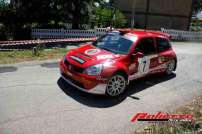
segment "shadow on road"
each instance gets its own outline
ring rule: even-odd
[[[14,72],[17,71],[17,67],[9,66],[5,66],[7,67],[0,67],[0,73]]]
[[[137,101],[141,99],[137,97],[135,97],[135,93],[137,93],[150,87],[162,82],[167,81],[177,76],[174,74],[173,74],[168,76],[158,75],[154,75],[141,79],[133,81],[130,84],[127,88],[126,92],[125,92],[121,95],[119,97],[111,98],[103,95],[94,95],[83,92],[79,90],[65,82],[62,78],[59,78],[57,82],[58,85],[65,94],[71,97],[77,101],[78,102],[85,105],[92,107],[105,108],[114,106],[120,103],[126,99],[128,97],[129,97]]]
[[[45,63],[41,64],[41,67],[52,68],[58,68],[58,62],[54,62],[52,63]]]

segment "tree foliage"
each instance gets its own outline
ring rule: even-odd
[[[49,1],[41,0],[11,0],[9,4],[4,1],[6,0],[1,0],[0,3],[0,11],[4,14],[0,14],[0,17],[4,16],[4,17],[9,13],[5,12],[7,11],[7,6],[12,7],[14,18],[11,19],[15,19],[19,25],[30,24],[34,22],[40,24],[44,27],[45,24],[52,24],[55,28],[61,22],[71,22],[73,26],[74,29],[80,28],[80,24],[87,23],[88,23],[90,15],[92,15],[96,7],[96,3],[102,4],[105,1],[101,0],[47,0]]]
[[[19,35],[22,36],[18,38],[23,38],[28,34],[22,33],[24,29],[26,31],[34,27],[43,28],[65,28],[64,24],[68,23],[72,24],[72,29],[81,29],[83,24],[87,24],[92,26],[92,27],[96,25],[105,27],[110,25],[111,20],[112,16],[112,9],[103,7],[106,5],[105,0],[11,0],[8,4],[8,0],[0,0],[0,30],[1,30],[0,34],[6,34],[10,32],[14,33],[15,38],[17,39]],[[118,9],[115,13],[116,18],[113,22],[116,27],[120,27],[124,26],[125,21],[122,13]]]
[[[198,12],[202,10],[202,0],[193,0],[193,8],[192,6],[193,10],[193,13],[194,15],[198,13]]]
[[[96,11],[96,15],[97,23],[98,27],[106,27],[110,26],[110,23],[113,23],[113,26],[117,28],[120,28],[125,26],[126,24],[125,16],[122,14],[120,10],[116,9],[113,9],[117,11],[114,11],[111,9],[103,7],[97,7]]]

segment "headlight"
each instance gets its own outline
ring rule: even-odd
[[[86,74],[91,75],[100,75],[102,70],[103,66],[102,64],[98,64],[93,66],[88,67],[85,71]]]

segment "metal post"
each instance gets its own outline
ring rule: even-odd
[[[134,28],[135,24],[135,12],[136,0],[132,0],[132,13],[131,24],[131,28]]]
[[[192,4],[191,2],[191,8],[190,6],[191,9],[190,10],[188,23],[187,27],[187,31],[191,30],[190,29],[190,26],[192,17],[193,9],[193,0],[191,0]]]
[[[33,47],[32,51],[32,55],[35,56],[37,55],[37,47]]]
[[[110,4],[110,8],[112,11],[111,10],[111,15],[110,19],[111,17],[110,24],[110,31],[112,31],[113,26],[113,22],[114,10],[114,6],[113,8],[114,4],[114,0],[110,0],[109,2]]]
[[[145,24],[144,29],[146,30],[148,26],[148,17],[150,5],[150,0],[147,0],[146,10],[145,19]]]
[[[113,8],[112,18],[111,25],[111,29],[110,29],[112,32],[114,26],[115,29],[115,25],[116,15],[116,8]]]

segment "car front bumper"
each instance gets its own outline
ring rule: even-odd
[[[105,82],[97,80],[96,77],[92,77],[86,76],[82,74],[77,73],[73,71],[69,70],[62,60],[61,60],[59,64],[60,68],[61,77],[68,83],[73,86],[80,90],[88,93],[104,95],[106,91],[106,88],[107,84]]]
[[[61,77],[69,84],[84,92],[91,93],[91,94],[95,94],[104,95],[105,94],[106,86],[108,84],[97,84],[94,88],[90,89],[86,89],[81,86],[78,84],[76,84],[75,80],[72,79],[65,74],[66,73],[61,72]]]

